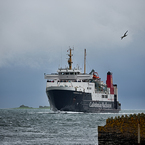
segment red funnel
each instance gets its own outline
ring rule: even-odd
[[[110,88],[110,94],[114,94],[114,89],[113,84],[112,73],[110,72],[107,73],[107,78],[106,83],[108,88]]]

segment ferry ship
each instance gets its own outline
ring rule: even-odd
[[[44,78],[47,79],[46,88],[46,92],[49,102],[51,110],[56,111],[67,111],[76,112],[97,113],[105,113],[109,112],[114,113],[118,113],[121,109],[121,105],[118,101],[118,92],[117,85],[113,83],[112,73],[111,72],[107,72],[107,78],[106,83],[103,82],[99,76],[98,73],[93,70],[88,74],[87,74],[85,69],[86,67],[86,50],[85,48],[84,55],[84,73],[81,73],[80,69],[78,68],[72,68],[72,50],[74,49],[69,48],[68,53],[69,51],[68,57],[69,55],[68,63],[69,67],[65,68],[58,68],[58,69],[57,73],[49,74],[44,74]]]

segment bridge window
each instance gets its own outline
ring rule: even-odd
[[[91,87],[87,87],[88,90],[91,90]]]
[[[54,80],[47,80],[47,82],[54,82]]]
[[[102,95],[102,98],[108,98],[108,95]]]
[[[59,75],[64,75],[64,72],[59,72]]]
[[[74,75],[74,72],[70,72],[70,75]]]

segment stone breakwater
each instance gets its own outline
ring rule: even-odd
[[[99,145],[122,145],[120,144],[129,145],[134,145],[138,144],[138,126],[140,126],[140,143],[141,145],[145,145],[145,114],[143,113],[139,114],[130,114],[129,116],[125,115],[124,117],[124,115],[113,118],[113,117],[107,119],[106,121],[106,125],[104,126],[98,126],[98,141]]]

